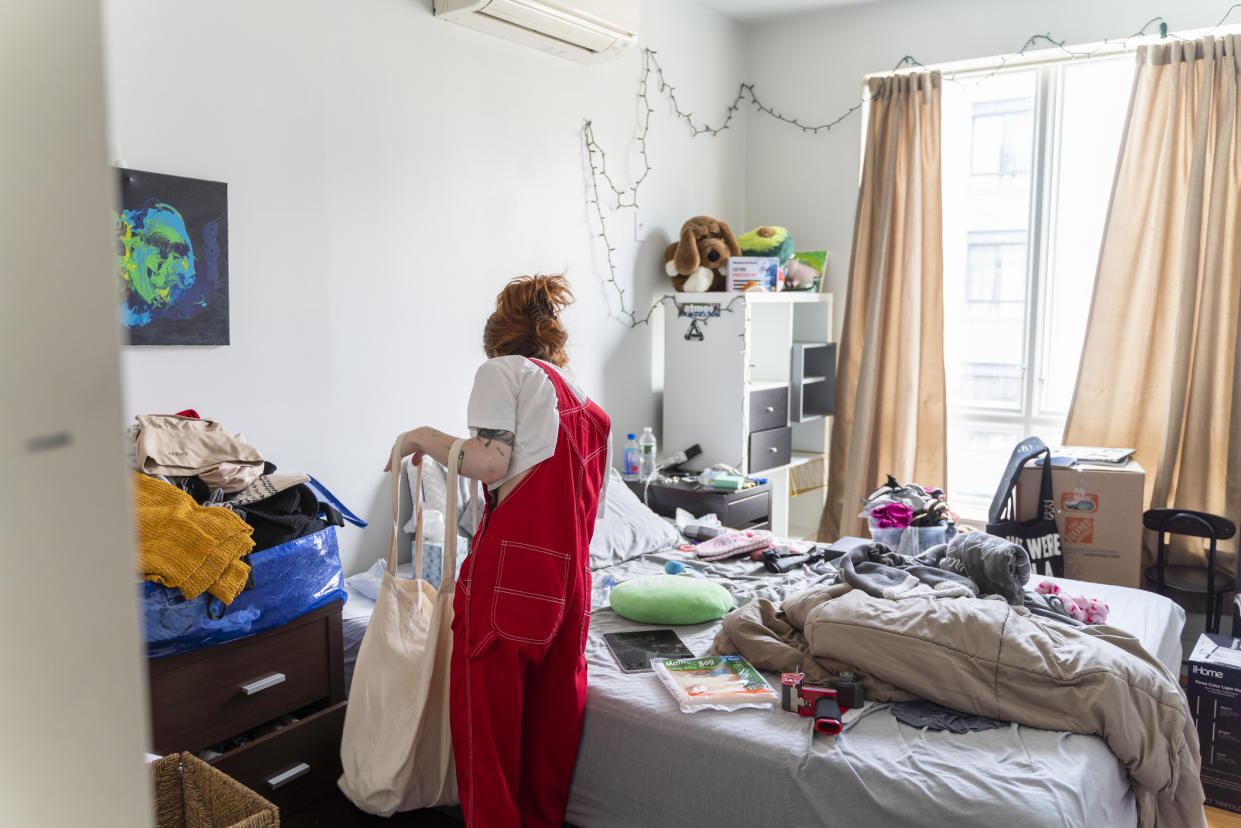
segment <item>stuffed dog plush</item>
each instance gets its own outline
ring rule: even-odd
[[[665,252],[665,270],[676,292],[694,292],[723,291],[726,286],[726,265],[730,256],[741,256],[741,251],[728,223],[706,216],[698,216],[685,222],[681,231],[680,241],[669,245]]]

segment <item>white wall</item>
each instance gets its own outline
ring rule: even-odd
[[[4,262],[5,301],[0,304],[0,386],[3,390],[0,492],[4,531],[0,593],[0,650],[6,663],[0,674],[0,824],[7,826],[151,825],[153,812],[142,754],[147,742],[146,696],[134,584],[129,491],[116,424],[121,409],[111,253],[100,16],[92,4],[13,0],[0,4],[0,175],[0,257]]]
[[[231,346],[206,348],[126,348],[123,353],[125,415],[194,408],[244,435],[284,471],[309,471],[374,525],[341,531],[346,571],[364,567],[386,550],[387,505],[381,468],[397,432],[425,423],[461,433],[473,370],[481,360],[481,327],[501,286],[515,274],[567,270],[579,301],[567,314],[573,370],[611,415],[617,435],[660,422],[648,327],[632,330],[608,316],[616,297],[601,285],[606,266],[588,196],[582,123],[591,118],[613,174],[626,184],[641,167],[633,153],[641,48],[612,63],[583,66],[433,18],[430,0],[224,0],[220,2],[104,0],[113,157],[132,168],[225,181],[229,186]],[[611,222],[622,281],[643,312],[666,287],[661,251],[686,218],[701,213],[740,218],[744,209],[745,117],[721,137],[690,139],[659,102],[649,149],[654,171],[640,193],[640,242],[629,210]],[[718,121],[745,73],[745,27],[691,3],[648,0],[642,4],[641,45],[655,48],[683,107]]]
[[[1213,27],[1227,12],[1230,2],[1195,0],[1043,0],[1037,3],[1024,0],[884,0],[777,20],[752,28],[748,42],[750,75],[762,100],[779,112],[815,125],[833,120],[860,100],[864,74],[892,69],[907,54],[926,65],[1017,52],[1031,34],[1048,33],[1070,45],[1127,37],[1157,15],[1168,15],[1171,32]],[[746,163],[747,228],[766,223],[788,226],[800,249],[830,249],[829,284],[836,297],[837,332],[843,315],[860,165],[861,117],[857,113],[828,132],[810,135],[759,114],[749,121]],[[1031,48],[1047,48],[1046,41]],[[1157,24],[1146,31],[1157,34]]]

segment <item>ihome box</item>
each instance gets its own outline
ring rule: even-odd
[[[1132,458],[1124,466],[1115,466],[1078,463],[1070,467],[1053,467],[1052,478],[1057,523],[1065,559],[1065,578],[1137,588],[1142,584],[1142,509],[1145,472]],[[1017,489],[1017,514],[1020,521],[1037,517],[1042,468],[1031,462],[1022,470]]]
[[[1241,813],[1241,640],[1204,632],[1199,638],[1189,658],[1187,685],[1188,702],[1198,730],[1202,760],[1201,776],[1207,805]]]

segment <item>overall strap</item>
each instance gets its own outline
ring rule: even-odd
[[[547,363],[541,360],[527,357],[530,361],[544,371],[552,385],[557,397],[559,413],[576,409],[585,404],[585,400],[579,401],[559,372]]]
[[[456,576],[457,525],[458,519],[458,468],[460,464],[465,438],[458,438],[451,446],[446,459],[447,470],[446,495],[445,534],[443,552],[443,572],[440,583],[442,588],[445,583],[450,583]],[[421,551],[419,547],[419,560],[416,566],[416,577],[421,577]],[[419,523],[419,535],[421,535],[421,523]],[[475,506],[474,517],[476,521],[477,515]]]

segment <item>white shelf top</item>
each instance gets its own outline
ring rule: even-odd
[[[797,525],[790,523],[788,529],[788,539],[811,540],[817,541],[818,527],[816,526]]]
[[[784,388],[789,386],[789,381],[785,380],[781,381],[777,380],[769,381],[762,381],[754,380],[749,383],[749,390],[752,392],[756,391],[769,390],[780,388]]]
[[[772,303],[826,303],[831,301],[833,294],[808,292],[786,291],[773,293],[764,291],[746,291],[740,292],[674,293],[674,299],[678,304],[691,303],[721,303],[726,305],[738,296],[743,296],[747,302]]]
[[[824,453],[793,451],[790,454],[790,462],[785,465],[767,468],[760,471],[751,473],[749,477],[764,477],[769,475],[774,472],[785,471],[825,457]]]
[[[825,376],[807,376],[803,378],[803,384],[808,384],[820,382],[825,382],[828,378]]]

